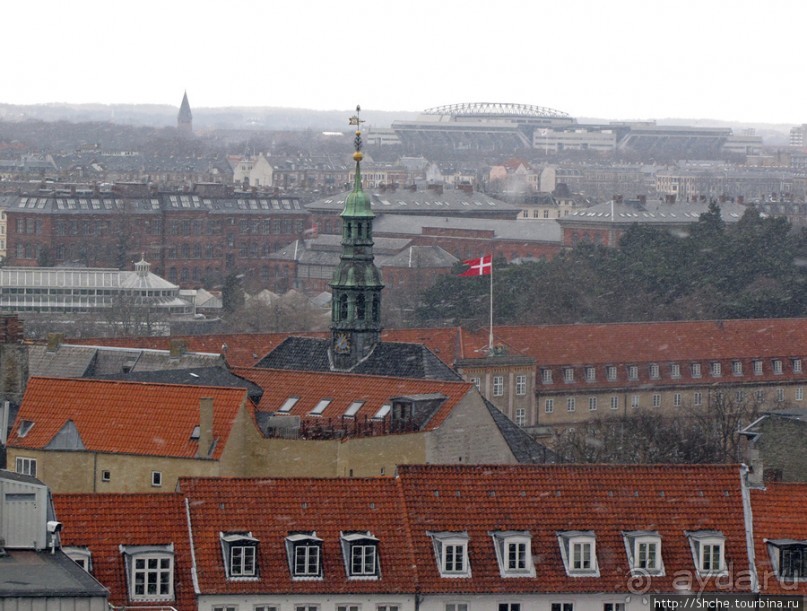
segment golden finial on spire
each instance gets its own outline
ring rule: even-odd
[[[358,162],[363,159],[363,154],[361,152],[362,145],[361,132],[361,124],[365,121],[360,119],[360,113],[361,109],[359,104],[356,107],[356,114],[349,119],[349,125],[357,127],[354,140],[355,152],[353,155],[353,159]]]

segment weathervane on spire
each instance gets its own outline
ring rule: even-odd
[[[365,121],[360,119],[360,105],[356,105],[356,114],[349,119],[349,125],[356,127],[354,142],[355,152],[353,156],[354,160],[359,161],[363,158],[361,151],[362,146],[361,131],[361,124]]]

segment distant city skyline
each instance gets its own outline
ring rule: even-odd
[[[178,105],[187,90],[191,107],[286,107],[325,110],[353,109],[357,103],[372,110],[411,111],[460,102],[510,102],[545,106],[577,116],[606,118],[614,120],[707,119],[752,123],[807,124],[803,100],[801,41],[807,6],[802,0],[737,1],[711,0],[610,0],[568,0],[552,2],[457,0],[408,0],[397,8],[389,2],[304,0],[296,2],[260,2],[250,0],[227,6],[205,0],[119,2],[42,0],[37,3],[13,3],[4,7],[4,31],[0,47],[8,61],[0,78],[0,103],[19,104],[74,103]]]

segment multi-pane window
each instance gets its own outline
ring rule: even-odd
[[[799,358],[795,358],[791,361],[792,365],[792,369],[794,373],[802,373],[802,360]]]
[[[478,377],[471,377],[469,381],[478,389],[476,390],[481,390],[481,379]]]
[[[360,611],[360,605],[356,604],[337,604],[336,607],[336,611]]]
[[[444,547],[443,563],[444,571],[447,573],[460,573],[465,571],[465,550],[466,548],[464,544],[446,544]]]
[[[546,398],[544,403],[545,413],[552,413],[554,410],[554,399],[550,398]]]
[[[520,374],[515,376],[515,390],[517,396],[522,396],[526,395],[527,385],[527,375]]]
[[[146,599],[165,600],[173,598],[173,557],[166,555],[141,555],[133,558],[131,572],[131,581],[132,587],[131,596],[132,600],[142,600]]]
[[[772,362],[773,373],[777,375],[781,375],[783,373],[783,369],[782,362],[780,359],[774,359]]]
[[[320,576],[320,553],[321,549],[319,545],[311,544],[298,544],[294,546],[294,576]]]
[[[710,574],[719,573],[723,571],[725,567],[724,554],[724,538],[722,534],[716,531],[697,531],[699,532],[689,533],[690,541],[694,557],[698,571],[704,574]]]
[[[550,369],[542,369],[541,372],[542,379],[542,383],[547,384],[551,384],[553,381],[552,370]]]
[[[15,469],[17,473],[34,477],[37,475],[37,468],[36,459],[24,457],[16,457],[15,465]]]
[[[696,406],[701,406],[703,401],[702,400],[702,392],[698,391],[697,391],[693,393],[693,405]]]
[[[498,603],[498,611],[521,611],[521,603]]]
[[[764,401],[765,395],[765,394],[764,390],[759,390],[755,391],[755,401],[760,402]]]
[[[793,545],[782,547],[780,551],[779,568],[779,576],[788,579],[807,579],[807,548],[803,545]]]
[[[375,543],[368,543],[366,544],[354,544],[350,546],[350,574],[353,576],[369,576],[377,574],[376,566],[377,558],[377,547]]]
[[[607,602],[603,604],[603,611],[625,611],[627,605],[623,602]]]
[[[733,375],[737,376],[741,376],[743,372],[742,361],[736,360],[732,362],[732,371]]]
[[[400,611],[400,605],[394,604],[377,604],[376,607],[376,611]]]
[[[722,562],[722,545],[718,544],[712,544],[706,543],[701,546],[701,570],[705,572],[715,572],[721,570]]]
[[[735,398],[738,404],[744,401],[746,397],[745,396],[746,394],[744,390],[737,390],[735,394]]]
[[[575,411],[576,405],[575,399],[574,397],[571,397],[567,398],[567,412],[571,412]]]
[[[526,412],[526,408],[517,408],[515,411],[515,423],[519,426],[525,426],[527,423]]]
[[[617,367],[612,365],[610,365],[606,367],[606,376],[609,381],[613,381],[616,380],[617,376]]]
[[[276,605],[257,605],[253,607],[253,611],[279,611],[279,607]]]
[[[457,532],[433,532],[428,534],[432,540],[439,571],[443,577],[460,578],[471,577],[471,570],[467,556],[468,542],[467,533]]]
[[[652,403],[653,407],[660,407],[661,403],[661,395],[656,393],[657,394],[653,394],[652,399]]]
[[[319,605],[307,604],[296,604],[294,607],[294,611],[320,611]]]
[[[673,406],[676,407],[681,407],[682,397],[681,393],[674,393],[673,398]]]
[[[551,611],[574,611],[574,604],[570,602],[565,602],[561,603],[551,603]]]
[[[777,388],[776,391],[776,401],[779,402],[783,402],[785,399],[785,392],[783,388]]]
[[[627,370],[628,372],[628,379],[631,380],[637,380],[638,378],[638,366],[634,365],[630,365]]]
[[[592,548],[593,546],[591,542],[573,542],[571,546],[571,568],[575,571],[588,571],[592,569]]]
[[[498,396],[503,396],[504,392],[504,377],[500,375],[495,375],[497,376],[493,376],[493,396],[500,397]]]
[[[681,371],[680,364],[676,363],[672,363],[670,367],[671,375],[672,378],[680,378],[681,376]]]
[[[585,378],[587,382],[596,382],[596,368],[592,366],[587,366],[585,369]]]
[[[763,373],[763,364],[762,360],[754,360],[752,364],[753,366],[753,371],[754,375],[762,375]]]
[[[230,547],[230,576],[235,577],[241,577],[254,576],[256,573],[256,545],[234,545]]]
[[[592,411],[596,411],[597,409],[597,397],[589,397],[588,402],[589,410]]]
[[[658,570],[658,543],[655,541],[642,541],[640,540],[636,542],[635,553],[635,568],[653,571]]]
[[[713,377],[720,377],[722,374],[722,366],[720,362],[712,362],[710,368],[712,378]]]
[[[612,395],[610,398],[610,409],[615,410],[619,408],[619,397],[616,395]]]
[[[212,607],[212,611],[238,611],[238,606],[236,605],[215,605]]]
[[[639,408],[640,406],[640,396],[638,395],[632,395],[631,398],[631,407],[634,408]]]
[[[507,544],[506,548],[507,552],[506,566],[508,571],[523,571],[527,569],[527,542],[513,542]]]
[[[571,367],[563,368],[564,382],[569,383],[575,382],[574,381],[574,368]]]
[[[446,603],[445,607],[445,611],[468,611],[469,608],[467,603]]]
[[[658,364],[651,364],[649,370],[650,375],[651,379],[658,379],[660,376],[660,369]]]
[[[699,363],[692,363],[691,366],[691,374],[693,378],[700,378],[701,376],[701,364]]]
[[[796,387],[795,392],[795,400],[798,401],[803,401],[804,397],[804,388],[802,387]]]

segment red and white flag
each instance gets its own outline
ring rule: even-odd
[[[471,259],[463,261],[464,264],[469,266],[469,269],[458,275],[461,277],[469,277],[490,275],[492,272],[492,255],[485,255],[476,259]]]

